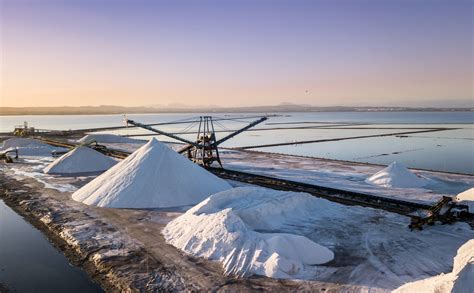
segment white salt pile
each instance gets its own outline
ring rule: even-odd
[[[64,148],[53,147],[38,140],[29,138],[11,138],[6,140],[5,140],[0,148],[0,152],[4,152],[8,150],[18,149],[19,156],[49,156],[53,150],[62,151],[66,151],[66,149]]]
[[[278,278],[305,278],[309,276],[314,276],[314,265],[321,264],[331,261],[334,256],[332,251],[303,236],[284,233],[272,233],[293,221],[297,222],[296,218],[306,217],[311,213],[315,213],[322,217],[335,213],[339,207],[335,204],[325,200],[317,198],[305,193],[285,192],[262,188],[252,187],[240,187],[218,193],[211,196],[168,224],[162,232],[167,242],[189,254],[221,262],[226,274],[234,274],[240,276],[248,276],[254,274]]]
[[[46,167],[42,172],[49,174],[67,174],[69,175],[74,174],[95,173],[105,171],[113,166],[118,162],[113,159],[104,155],[101,153],[87,147],[78,147],[58,158]]]
[[[474,213],[474,188],[471,188],[459,194],[455,197],[455,199],[458,203],[466,205],[469,207],[469,211],[470,213]]]
[[[85,136],[78,140],[79,143],[84,143],[89,142],[96,141],[99,143],[138,143],[142,142],[141,140],[137,140],[117,135],[109,134],[89,134]]]
[[[214,193],[231,188],[227,182],[221,179],[172,150],[165,145],[152,138],[149,142],[140,148],[131,155],[77,191],[72,196],[74,200],[90,205],[115,208],[148,208],[171,207],[194,205]]]
[[[388,188],[420,188],[426,185],[426,180],[418,176],[401,164],[394,161],[392,164],[378,172],[366,180],[366,182],[372,184],[377,185]]]
[[[461,293],[474,292],[474,240],[470,240],[459,248],[457,254],[454,259],[453,271],[449,273],[409,283],[408,283],[393,291],[397,293],[411,293],[415,292],[420,293],[450,293],[448,292],[457,293]]]

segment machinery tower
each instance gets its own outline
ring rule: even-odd
[[[206,166],[210,166],[216,160],[222,168],[221,161],[219,155],[218,149],[216,141],[216,136],[213,123],[212,116],[200,116],[200,119],[197,137],[196,141],[197,145],[188,151],[188,158],[201,165]]]
[[[135,127],[139,127],[171,138],[186,144],[176,152],[181,154],[186,154],[189,159],[202,166],[206,167],[210,167],[216,160],[222,168],[222,165],[219,154],[218,147],[222,143],[268,119],[266,116],[260,117],[260,118],[237,130],[233,130],[227,135],[218,140],[217,141],[213,123],[213,118],[210,116],[200,116],[200,119],[195,121],[186,121],[189,123],[195,123],[199,122],[198,132],[196,141],[191,141],[178,135],[160,130],[151,126],[154,124],[145,124],[124,118],[124,121],[128,127],[129,123]],[[243,121],[240,119],[221,119],[219,120],[233,120],[241,122]],[[188,129],[195,124],[192,124],[186,128]],[[174,123],[165,123],[169,125]]]

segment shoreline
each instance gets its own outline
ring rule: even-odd
[[[124,257],[118,262],[112,258],[108,261],[101,263],[94,260],[94,254],[99,251],[106,248],[87,249],[87,250],[81,248],[81,243],[75,246],[72,245],[60,235],[64,235],[64,229],[62,221],[68,221],[62,218],[64,215],[57,214],[40,200],[37,193],[17,180],[0,175],[0,197],[4,203],[47,237],[47,238],[57,250],[61,251],[72,264],[83,269],[86,273],[94,282],[98,283],[103,290],[107,292],[113,292],[125,290],[135,291],[139,291],[144,288],[136,285],[143,284],[156,284],[146,290],[168,290],[173,287],[167,286],[161,286],[167,282],[154,282],[158,276],[150,273],[137,284],[115,275],[114,271],[120,272],[121,263],[145,262],[150,263],[157,262],[148,253],[139,249]],[[170,272],[164,271],[160,278],[163,279],[173,276]],[[9,191],[14,188],[19,188],[19,191]],[[48,220],[44,218],[49,216],[51,220],[47,225]],[[143,273],[139,268],[135,273]],[[157,263],[155,267],[160,267]]]

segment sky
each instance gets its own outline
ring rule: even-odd
[[[18,107],[108,105],[136,106],[177,104],[235,106],[273,105],[282,103],[309,104],[316,106],[406,106],[453,106],[473,104],[473,67],[473,0],[328,0],[324,1],[288,0],[168,0],[0,0],[0,106]]]

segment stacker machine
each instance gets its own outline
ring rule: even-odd
[[[222,163],[220,159],[218,147],[219,145],[237,135],[259,124],[268,119],[266,116],[260,118],[218,140],[217,139],[212,116],[200,116],[198,121],[189,121],[189,123],[199,122],[198,132],[196,141],[192,141],[171,133],[160,130],[145,124],[124,118],[126,125],[131,125],[145,129],[171,138],[177,140],[186,144],[186,145],[179,149],[177,153],[186,153],[187,157],[196,163],[205,167],[211,166],[213,162],[217,162],[222,168]]]

